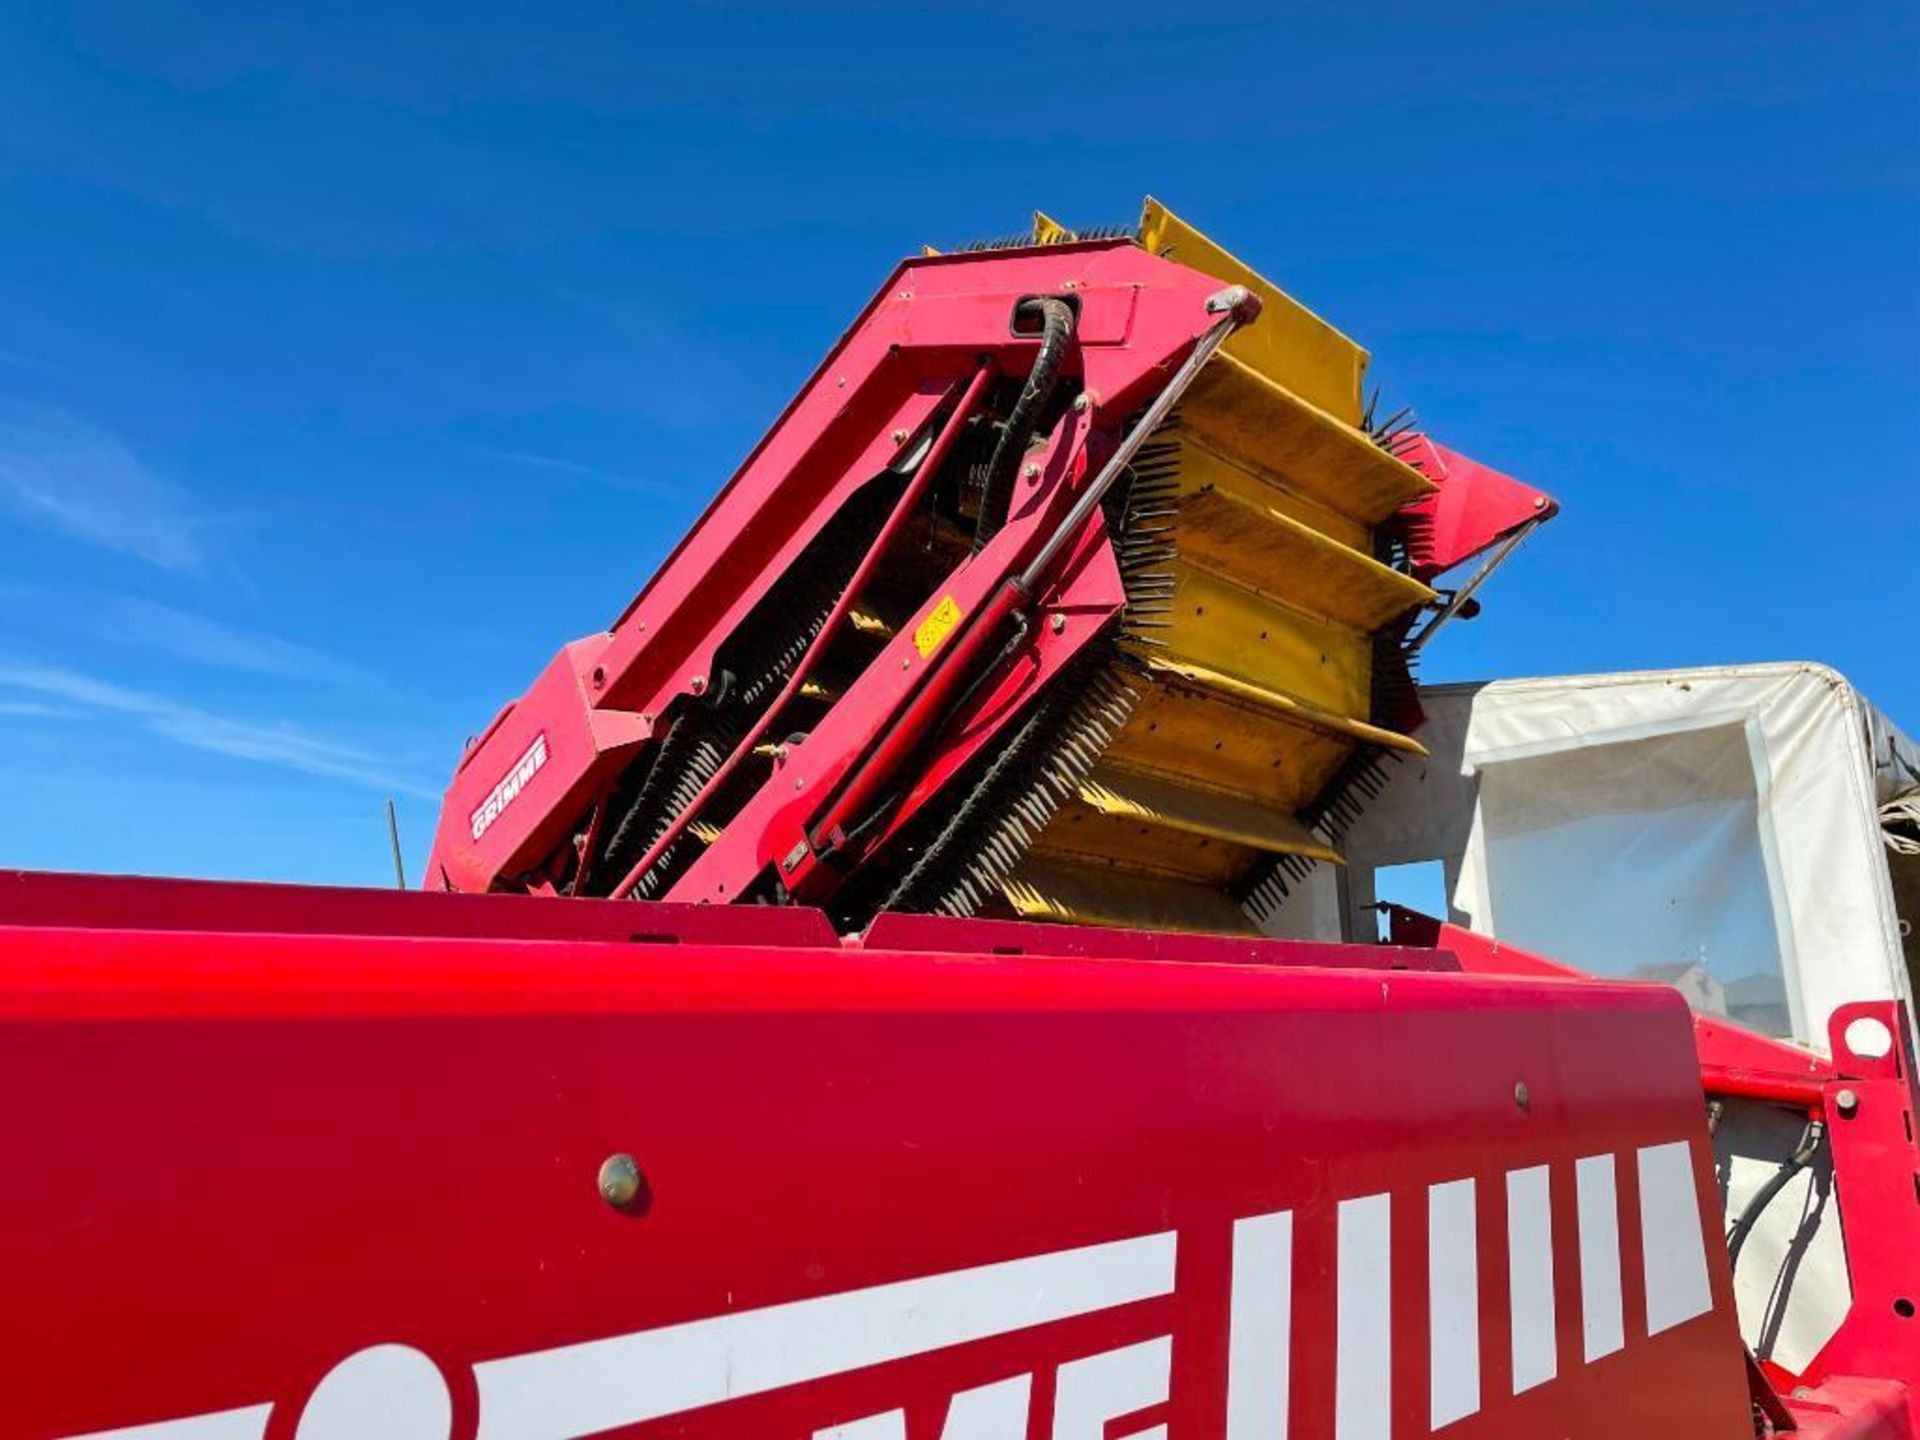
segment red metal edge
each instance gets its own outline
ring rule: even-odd
[[[1558,503],[1547,493],[1450,449],[1421,434],[1397,446],[1395,453],[1434,482],[1437,488],[1407,505],[1402,513],[1409,517],[1419,534],[1413,558],[1416,576],[1426,582],[1479,554],[1528,523],[1550,519],[1559,512]]]
[[[862,939],[864,947],[872,950],[1147,960],[1330,968],[1457,972],[1461,967],[1453,954],[1430,946],[1366,945],[1125,930],[1014,921],[963,919],[928,915],[887,913],[877,917]]]
[[[0,870],[0,928],[61,928],[323,935],[356,935],[645,943],[724,943],[732,945],[830,947],[840,943],[823,913],[796,907],[717,907],[590,900],[560,904],[542,896],[393,890],[135,876]]]

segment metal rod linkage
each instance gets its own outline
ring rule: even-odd
[[[1481,565],[1467,581],[1454,592],[1448,600],[1418,632],[1409,639],[1405,647],[1408,653],[1418,652],[1446,622],[1457,615],[1480,587],[1545,520],[1536,518],[1527,521],[1510,535]]]
[[[700,809],[771,729],[786,704],[800,689],[879,562],[939,470],[998,369],[993,359],[983,360],[958,401],[952,415],[933,442],[833,608],[777,696],[718,769],[609,894],[618,899],[632,891],[679,837]]]

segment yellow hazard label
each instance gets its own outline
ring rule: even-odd
[[[952,596],[945,596],[916,630],[913,638],[916,651],[924,659],[938,649],[962,617],[962,611]]]

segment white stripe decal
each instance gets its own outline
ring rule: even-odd
[[[1335,1440],[1388,1440],[1391,1428],[1391,1343],[1392,1327],[1390,1194],[1382,1193],[1339,1202],[1337,1224],[1337,1277],[1335,1411]]]
[[[1508,1172],[1507,1195],[1513,1393],[1518,1394],[1553,1379],[1557,1372],[1552,1224],[1548,1167],[1543,1165]]]
[[[1170,1293],[1174,1286],[1176,1235],[1161,1233],[883,1285],[476,1364],[480,1405],[479,1440],[567,1440]]]
[[[1172,1337],[1164,1336],[1122,1348],[1101,1353],[1061,1365],[1057,1371],[1052,1440],[1107,1440],[1108,1423],[1168,1400],[1170,1392]],[[1145,1440],[1165,1434],[1162,1426],[1114,1438],[1118,1440]]]
[[[1023,1374],[956,1394],[950,1404],[940,1440],[1026,1440],[1032,1387],[1032,1375]]]
[[[1710,1310],[1712,1304],[1692,1160],[1688,1143],[1681,1141],[1639,1149],[1638,1168],[1648,1334],[1655,1334]]]
[[[953,1395],[939,1440],[1027,1440],[1032,1376],[1023,1374]],[[813,1440],[907,1440],[906,1411],[898,1409],[815,1431]]]
[[[1465,1179],[1431,1186],[1428,1193],[1429,1257],[1430,1422],[1435,1430],[1476,1412],[1480,1405],[1479,1297],[1475,1181]]]
[[[179,1419],[92,1433],[74,1440],[261,1440],[265,1433],[273,1408],[270,1403]]]
[[[1239,1219],[1233,1229],[1226,1440],[1286,1440],[1289,1402],[1292,1257],[1292,1215],[1285,1211]]]
[[[1623,1349],[1624,1335],[1618,1217],[1614,1155],[1603,1154],[1580,1158],[1576,1163],[1577,1210],[1585,1360],[1590,1362]]]

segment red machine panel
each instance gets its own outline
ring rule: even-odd
[[[1341,948],[1348,969],[1298,965],[1314,948],[1223,944],[1236,964],[1168,963],[1138,937],[1067,933],[1077,955],[1039,955],[1046,931],[983,925],[970,953],[957,926],[895,927],[892,948],[675,943],[670,916],[642,944],[568,940],[44,929],[8,931],[0,988],[0,1085],[11,1098],[0,1215],[4,1437],[83,1436],[135,1425],[147,1440],[576,1435],[944,1440],[1301,1437],[1749,1437],[1746,1383],[1720,1246],[1690,1022],[1677,996],[1650,988],[1431,973],[1444,955]]]

